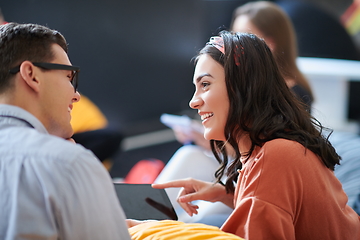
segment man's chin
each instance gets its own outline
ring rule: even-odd
[[[65,140],[69,141],[73,143],[76,143],[74,139],[73,138],[69,138]]]
[[[67,140],[68,139],[72,138],[73,134],[73,130],[72,129],[67,131],[50,132],[49,133],[56,136]]]

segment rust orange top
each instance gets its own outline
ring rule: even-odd
[[[339,181],[331,170],[326,167],[318,156],[297,142],[283,139],[276,139],[266,143],[260,148],[255,149],[250,159],[243,164],[243,168],[240,173],[235,192],[235,209],[221,229],[227,232],[235,234],[248,240],[274,239],[278,240],[307,239],[360,239],[360,223],[359,216],[347,205],[347,197]]]

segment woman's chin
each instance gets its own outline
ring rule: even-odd
[[[204,133],[204,138],[207,140],[225,141],[227,140],[225,138],[224,135],[220,134],[214,134],[210,131],[206,131],[206,129]]]

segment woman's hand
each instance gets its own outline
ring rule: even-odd
[[[193,201],[198,200],[202,200],[211,202],[215,202],[219,201],[233,208],[233,195],[226,193],[225,187],[220,184],[216,184],[188,178],[188,179],[170,181],[170,182],[159,184],[152,184],[152,188],[162,188],[181,187],[177,200],[181,207],[191,216],[198,213],[198,206],[191,203]]]

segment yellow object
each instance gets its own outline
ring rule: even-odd
[[[129,232],[133,240],[150,240],[154,239],[159,240],[220,240],[242,240],[244,239],[235,235],[222,231],[217,227],[199,223],[185,223],[176,221],[168,220],[161,221],[151,221],[129,228]]]
[[[103,166],[105,167],[107,171],[110,171],[113,165],[113,160],[111,159],[106,159],[102,161]]]
[[[70,122],[75,133],[90,131],[104,128],[107,126],[108,122],[104,115],[96,105],[83,95],[82,94],[79,102],[75,103],[71,113],[72,118]]]

